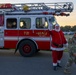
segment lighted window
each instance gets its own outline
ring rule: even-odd
[[[40,18],[36,18],[36,28],[48,28],[48,25],[47,18],[43,17],[38,17]]]
[[[20,28],[25,29],[30,29],[31,27],[31,19],[29,18],[21,18],[20,21]]]

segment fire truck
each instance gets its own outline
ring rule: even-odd
[[[72,12],[74,7],[72,2],[59,2],[55,3],[22,3],[18,4],[14,3],[15,4],[8,3],[4,4],[0,4],[0,48],[3,49],[15,49],[15,54],[18,49],[19,51],[19,52],[22,56],[27,57],[34,55],[34,54],[40,50],[50,50],[51,42],[51,37],[49,33],[49,29],[53,29],[53,26],[58,23],[57,22],[55,18],[55,16],[69,16],[71,12]]]

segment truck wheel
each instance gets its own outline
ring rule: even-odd
[[[22,56],[27,57],[31,56],[36,52],[36,48],[35,44],[31,41],[30,40],[26,40],[22,42],[21,42],[19,46],[19,51]]]

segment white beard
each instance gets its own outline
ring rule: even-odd
[[[57,26],[59,26],[58,30],[55,26],[55,29],[54,30],[58,32],[60,31],[60,28],[59,24],[54,25]]]
[[[53,29],[58,32],[60,31],[60,26],[59,29],[55,29],[57,28]]]

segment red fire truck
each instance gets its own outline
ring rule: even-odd
[[[49,29],[52,29],[53,25],[55,25],[57,23],[55,17],[53,16],[69,16],[70,12],[74,11],[73,10],[73,3],[71,2],[60,2],[58,3],[32,3],[16,4],[9,4],[11,3],[4,4],[0,4],[0,48],[15,49],[15,53],[18,49],[20,53],[20,54],[25,57],[28,56],[32,56],[32,55],[40,50],[50,50],[51,43],[50,40],[51,42],[51,37],[49,33]]]

